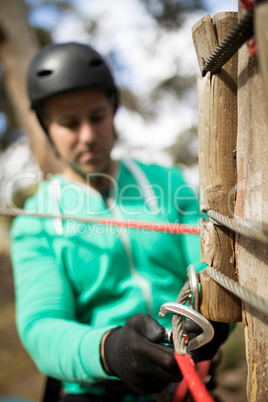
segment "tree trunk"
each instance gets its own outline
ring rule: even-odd
[[[17,119],[18,125],[24,127],[28,134],[30,142],[30,146],[40,168],[45,174],[50,173],[55,173],[61,169],[60,163],[56,158],[50,145],[33,112],[30,111],[30,105],[26,90],[26,79],[27,71],[30,61],[40,48],[36,37],[28,22],[27,8],[25,4],[22,0],[0,0],[0,60],[3,65],[4,69],[5,86],[15,113]]]

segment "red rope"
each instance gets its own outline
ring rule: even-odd
[[[185,378],[183,378],[183,380],[177,384],[173,398],[172,402],[185,402],[189,389],[187,382]],[[198,375],[201,381],[204,382],[207,375],[208,375],[211,364],[211,360],[208,360],[197,363],[196,367],[197,369]]]
[[[257,45],[254,37],[247,42],[248,50],[249,53],[252,58],[256,53],[257,49]],[[242,7],[249,11],[253,9],[254,8],[256,4],[254,1],[250,0],[240,0]]]
[[[249,40],[247,43],[248,51],[250,56],[252,57],[256,54],[257,48],[257,44],[254,37],[250,39]]]
[[[126,227],[127,228],[143,230],[148,230],[167,233],[174,234],[187,234],[200,235],[200,229],[198,226],[185,224],[180,224],[169,222],[154,222],[134,220],[122,220],[102,218],[77,217],[73,217],[66,215],[50,215],[38,213],[32,213],[26,210],[16,209],[15,210],[2,208],[0,206],[0,216],[11,216],[9,217],[23,216],[34,217],[44,219],[48,218],[51,219],[59,219],[63,221],[77,221],[83,223],[93,223],[108,226]]]
[[[211,396],[208,392],[204,384],[199,377],[197,372],[195,369],[195,365],[193,361],[190,356],[186,355],[181,355],[175,352],[175,357],[182,374],[187,384],[195,402],[214,402]],[[175,398],[172,402],[177,402]]]
[[[254,1],[250,0],[240,0],[241,4],[246,10],[250,10],[256,6],[254,5],[256,5]]]
[[[189,234],[200,235],[200,228],[198,227],[184,224],[166,223],[157,222],[133,221],[122,220],[104,219],[96,219],[95,222],[105,225],[124,227],[135,229],[142,229],[161,232],[175,234]]]

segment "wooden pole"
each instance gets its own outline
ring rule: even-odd
[[[255,14],[255,31],[258,48],[258,57],[250,57],[246,43],[239,51],[238,72],[238,137],[237,160],[237,198],[235,212],[237,218],[249,219],[268,224],[268,130],[267,107],[265,100],[267,96],[268,71],[267,66],[268,32],[267,20],[268,16],[268,4],[264,3],[256,7]],[[268,319],[262,314],[243,302],[243,322],[245,330],[246,350],[248,369],[247,388],[248,398],[251,402],[260,401],[268,401]],[[236,241],[236,259],[240,284],[245,286],[262,297],[268,299],[268,249],[265,245],[239,235]]]
[[[200,207],[201,211],[212,209],[229,217],[233,217],[234,211],[234,202],[236,179],[236,168],[235,157],[237,130],[237,55],[234,55],[218,73],[212,76],[208,72],[204,78],[198,80],[199,151],[200,189]],[[234,234],[226,228],[215,225],[211,222],[201,220],[201,260],[212,266],[232,279],[237,280],[235,261]],[[200,310],[205,317],[214,321],[227,322],[234,322],[241,321],[241,304],[239,299],[221,287],[205,274],[201,272],[202,298]],[[208,15],[193,26],[193,39],[202,73],[204,64],[208,57],[215,49],[237,21],[237,13],[231,12],[223,12],[215,15],[212,19]]]
[[[258,46],[258,50],[257,54],[258,58],[258,63],[264,87],[264,96],[266,104],[266,112],[268,116],[268,28],[267,24],[268,18],[268,8],[266,3],[257,7],[255,11],[255,24],[254,22],[255,29],[255,33],[257,41]]]

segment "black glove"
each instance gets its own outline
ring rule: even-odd
[[[227,323],[222,323],[218,322],[210,321],[214,329],[214,337],[210,342],[194,351],[194,354],[197,354],[198,356],[197,360],[200,361],[207,360],[211,360],[217,352],[220,346],[226,339],[228,335],[229,331],[229,327]],[[202,333],[202,329],[195,323],[191,320],[183,321],[183,332],[188,335],[190,340]]]
[[[110,375],[117,376],[122,380],[133,390],[139,394],[143,394],[158,393],[167,386],[168,382],[178,382],[182,380],[182,376],[175,360],[173,348],[168,347],[160,343],[165,341],[165,329],[155,320],[151,316],[143,314],[136,314],[127,321],[123,327],[116,328],[109,333],[104,343],[104,359]]]

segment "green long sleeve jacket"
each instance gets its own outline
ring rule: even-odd
[[[57,219],[45,219],[21,216],[15,219],[12,229],[12,256],[16,301],[16,319],[18,331],[23,344],[40,370],[46,374],[62,380],[68,393],[98,392],[98,382],[111,378],[104,371],[100,361],[100,346],[101,338],[107,330],[123,324],[135,313],[148,313],[165,326],[171,328],[171,314],[162,319],[158,317],[160,305],[168,301],[175,301],[187,277],[187,265],[193,263],[198,271],[202,268],[200,261],[200,239],[198,235],[179,235],[154,231],[103,225],[97,222],[87,223],[72,220],[72,217],[105,218],[155,222],[156,228],[159,223],[178,223],[199,226],[200,217],[197,193],[185,183],[182,173],[178,167],[165,168],[155,165],[147,165],[129,160],[119,161],[116,177],[111,180],[110,191],[107,199],[87,185],[69,182],[61,175],[56,175],[53,179],[42,182],[36,194],[26,202],[25,209],[32,212],[58,215]],[[61,213],[71,218],[66,221],[61,219]]]

